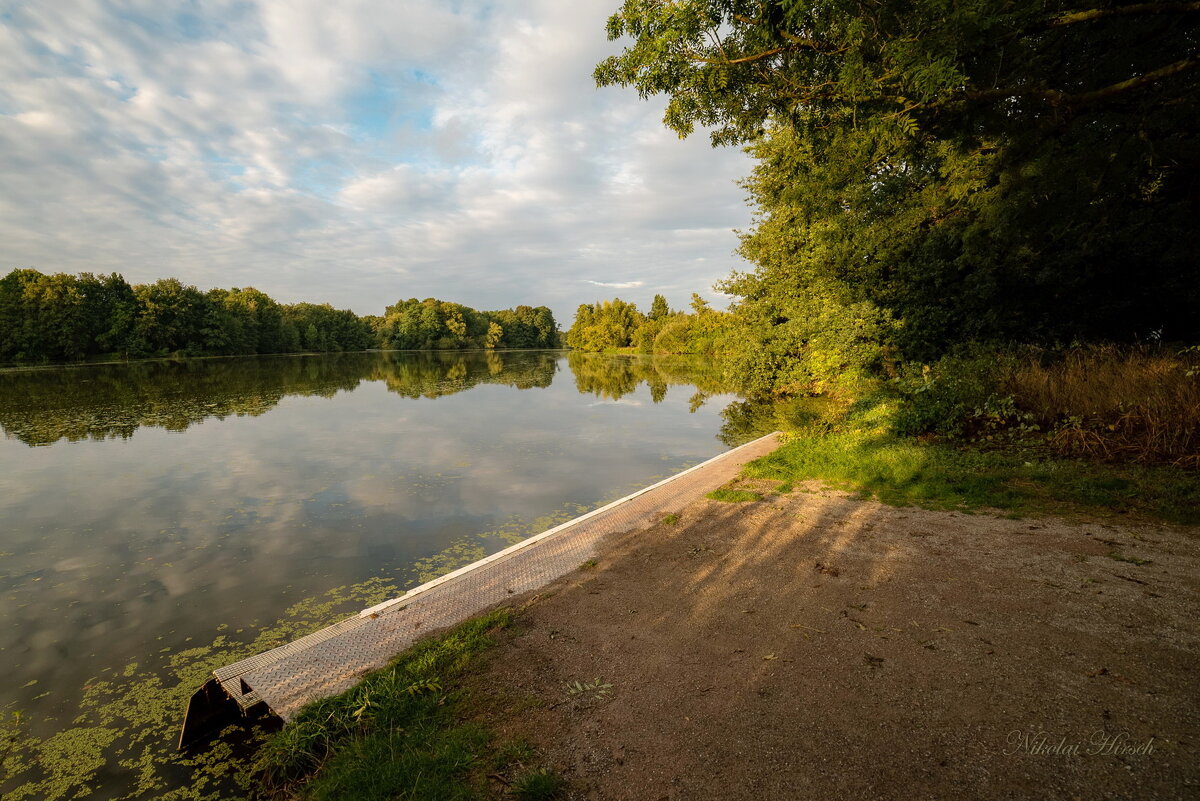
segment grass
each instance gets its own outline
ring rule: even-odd
[[[760,493],[746,490],[732,489],[719,489],[707,493],[705,497],[717,501],[731,503],[749,502],[762,500],[762,496]]]
[[[999,393],[1009,395],[1050,435],[1052,444],[1061,452],[1129,462],[1168,463],[1194,468],[1200,467],[1200,369],[1195,348],[1179,351],[1166,348],[1095,346],[1074,349],[1047,363],[1031,359],[1017,366],[1002,382]]]
[[[425,801],[464,801],[488,796],[487,775],[506,771],[517,757],[483,726],[470,721],[470,700],[459,681],[479,660],[492,643],[493,634],[511,624],[510,610],[501,609],[460,624],[449,632],[413,646],[385,668],[367,675],[359,685],[337,696],[313,702],[266,744],[260,756],[263,795],[291,799],[378,801],[394,799],[421,799]],[[561,780],[555,785],[550,773],[530,773],[514,785],[529,787],[525,799],[553,798],[563,790]]]
[[[926,508],[969,510],[992,507],[1018,514],[1095,512],[1139,515],[1182,524],[1200,524],[1200,474],[1179,468],[1108,464],[1082,459],[1034,457],[1022,451],[983,450],[892,435],[881,429],[862,428],[854,430],[815,430],[797,433],[779,449],[747,466],[747,476],[790,482],[819,480],[871,496],[891,505],[914,505]]]
[[[566,782],[558,775],[544,770],[540,770],[525,775],[512,785],[512,795],[519,801],[551,801],[562,798],[566,790]]]

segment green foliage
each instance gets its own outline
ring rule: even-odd
[[[905,402],[897,410],[894,425],[895,433],[906,436],[930,434],[951,438],[965,437],[985,418],[996,414],[1003,400],[996,396],[1004,378],[1014,367],[1016,357],[1010,353],[993,350],[986,350],[963,355],[946,356],[933,365],[908,364],[901,367],[901,374],[895,381],[895,387]]]
[[[667,300],[662,294],[656,294],[653,298],[650,311],[648,316],[650,320],[658,321],[670,315],[671,313]]]
[[[1194,13],[1186,4],[1127,4],[1080,11],[1065,0],[1009,5],[888,0],[878,3],[627,0],[607,25],[610,38],[623,40],[624,50],[597,66],[596,81],[669,96],[665,123],[683,136],[707,125],[716,144],[748,143],[759,164],[746,186],[758,211],[755,228],[743,236],[742,253],[757,266],[752,275],[732,277],[724,289],[743,298],[733,308],[747,332],[742,369],[756,391],[824,392],[893,356],[932,361],[962,342],[1127,341],[1161,336],[1194,341],[1200,334],[1200,286],[1194,279],[1198,239],[1195,186],[1200,165]]]
[[[564,797],[568,784],[560,775],[544,770],[537,770],[520,777],[512,786],[512,795],[519,801],[552,801]]]
[[[546,307],[519,306],[514,309],[491,312],[481,312],[466,306],[430,298],[420,301],[414,298],[388,306],[377,328],[377,336],[383,347],[404,350],[498,348],[553,348],[558,346],[558,329],[551,310]]]
[[[419,643],[396,658],[389,666],[366,676],[359,685],[337,696],[317,701],[304,708],[289,725],[272,737],[261,751],[260,761],[265,789],[312,799],[388,799],[408,797],[427,799],[464,799],[477,797],[471,782],[472,771],[489,765],[491,734],[477,725],[460,721],[466,699],[454,685],[491,642],[491,633],[510,624],[510,611],[501,609],[463,623],[448,633]]]
[[[96,352],[128,352],[137,347],[133,330],[140,312],[134,290],[118,274],[97,277],[87,272],[76,277],[64,274],[45,275],[35,270],[13,270],[0,281],[0,361],[61,361],[82,359]]]
[[[726,291],[743,296],[734,313],[740,324],[736,329],[739,341],[729,350],[733,373],[741,376],[747,390],[755,394],[850,393],[881,367],[886,349],[883,343],[889,329],[887,316],[871,303],[851,301],[834,287],[823,292],[814,283],[801,288],[794,279],[785,284],[777,283],[763,270],[756,274],[735,276],[723,285]]]
[[[617,298],[599,303],[581,305],[566,338],[567,345],[576,350],[598,352],[629,348],[648,354],[724,354],[732,345],[737,324],[732,315],[714,310],[698,295],[693,296],[693,313],[671,312],[662,296],[656,294],[649,317],[641,315],[635,305]]]
[[[594,304],[583,304],[578,307],[574,321],[564,338],[568,347],[581,351],[600,352],[629,347],[636,331],[647,319],[634,304],[616,298],[610,301],[604,301]]]
[[[302,352],[360,351],[378,346],[401,349],[558,348],[559,332],[550,308],[522,306],[495,312],[483,312],[434,299],[402,301],[388,308],[385,316],[362,316],[324,304],[281,305],[255,288],[214,289],[204,293],[173,278],[130,287],[120,275],[45,275],[35,270],[15,270],[0,280],[0,362],[25,363],[75,361],[104,357],[205,356]]]
[[[370,324],[349,310],[338,310],[327,304],[301,303],[283,307],[283,320],[300,334],[300,350],[312,352],[348,351],[364,350],[374,346],[375,338]]]

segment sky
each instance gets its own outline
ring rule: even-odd
[[[0,0],[0,274],[21,266],[49,272],[121,272],[132,284],[173,276],[202,288],[254,286],[283,302],[324,302],[372,315],[401,298],[439,297],[482,309],[548,304],[565,327],[578,304],[620,295],[645,307],[658,291],[682,308],[694,290],[721,303],[711,284],[743,265],[733,230],[749,228],[751,215],[736,181],[749,173],[752,162],[737,148],[712,149],[703,131],[683,141],[661,125],[663,99],[641,100],[634,89],[594,87],[594,64],[620,47],[606,40],[604,24],[619,0],[125,0]]]

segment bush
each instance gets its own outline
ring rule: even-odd
[[[1035,444],[1061,454],[1137,463],[1168,463],[1191,468],[1200,467],[1200,355],[1196,348],[1136,347],[1105,345],[1056,350],[1026,349],[1015,353],[978,349],[965,355],[947,356],[933,365],[906,365],[893,385],[903,401],[894,418],[893,430],[900,435],[931,434],[946,438],[998,444]]]

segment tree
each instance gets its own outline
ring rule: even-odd
[[[139,313],[133,327],[134,334],[150,354],[182,353],[197,355],[205,353],[205,338],[204,331],[210,306],[209,299],[194,286],[184,284],[177,279],[169,278],[145,285],[138,285],[133,288],[139,304]]]
[[[660,294],[656,294],[653,299],[648,317],[652,320],[659,321],[667,317],[670,313],[668,303],[664,296]]]
[[[596,67],[597,82],[633,86],[643,95],[668,94],[665,124],[682,135],[706,125],[715,144],[749,143],[759,163],[746,185],[759,212],[754,229],[743,237],[741,252],[757,266],[753,273],[733,276],[723,288],[739,297],[737,314],[760,328],[754,349],[765,373],[817,380],[876,359],[859,347],[867,336],[922,359],[935,357],[963,340],[1050,342],[1077,339],[1195,338],[1200,335],[1200,281],[1195,280],[1200,241],[1200,138],[1196,3],[1123,3],[1082,10],[1061,0],[1013,4],[883,0],[877,3],[722,0],[628,0],[609,22],[609,38],[626,37],[630,45]],[[848,327],[838,333],[811,325],[817,320]],[[818,373],[789,363],[807,357]]]
[[[503,339],[504,331],[502,327],[495,322],[489,322],[487,334],[485,339],[484,346],[489,349],[493,349],[499,345]]]
[[[584,304],[579,307],[574,323],[566,335],[566,342],[569,347],[585,351],[601,351],[629,347],[635,332],[646,319],[637,309],[635,304],[616,298],[610,301],[605,301],[595,304]]]

